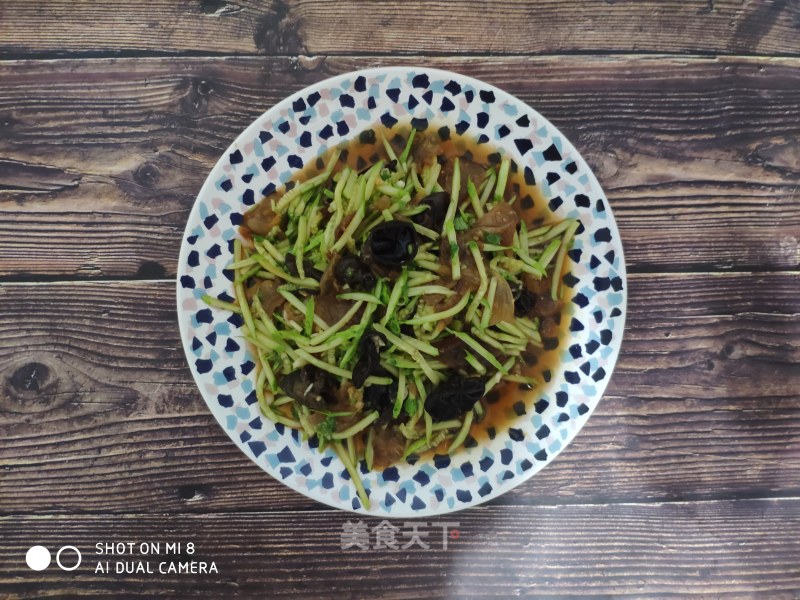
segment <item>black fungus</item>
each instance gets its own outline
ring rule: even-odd
[[[341,257],[334,267],[334,275],[337,281],[342,285],[347,284],[352,289],[358,291],[372,291],[376,283],[376,278],[368,266],[357,257],[351,254],[348,254]]]
[[[379,224],[371,230],[362,248],[362,258],[367,265],[374,263],[383,267],[395,268],[406,264],[413,260],[417,253],[418,247],[416,232],[412,224],[408,222],[394,220]]]
[[[356,388],[361,388],[369,376],[385,373],[385,369],[382,368],[380,362],[380,351],[387,346],[386,338],[379,332],[371,331],[364,334],[360,340],[358,350],[359,354],[359,358],[354,367],[353,372],[352,381]]]
[[[312,365],[305,365],[299,369],[281,377],[278,381],[280,388],[289,396],[301,404],[315,410],[325,409],[327,405],[335,401],[334,393],[335,383],[328,373]]]
[[[419,205],[428,207],[426,210],[411,217],[414,222],[429,229],[436,231],[441,231],[450,201],[450,195],[446,192],[436,192],[420,200]]]
[[[322,278],[322,272],[314,267],[313,263],[309,260],[305,259],[303,262],[304,273],[306,278],[312,278],[318,281]],[[297,263],[295,255],[287,252],[285,260],[285,269],[292,277],[300,277],[297,267]]]
[[[465,343],[460,339],[453,335],[449,335],[435,342],[434,345],[439,352],[437,359],[451,369],[457,370],[466,369],[469,365],[466,359],[466,353],[467,349]]]
[[[529,316],[536,304],[536,296],[524,287],[514,301],[514,313],[516,317],[522,317]]]
[[[484,396],[484,388],[489,378],[477,377],[466,377],[452,376],[432,391],[427,397],[425,403],[425,408],[434,421],[441,421],[460,418],[462,414],[473,407],[475,403]]]
[[[488,404],[485,399],[486,398],[482,398],[478,401],[481,405],[483,410],[478,413],[476,412],[475,416],[472,423],[481,423],[486,417],[488,410]]]
[[[359,142],[364,145],[371,144],[375,144],[377,139],[375,131],[371,129],[366,129],[359,134]]]
[[[380,415],[379,421],[385,423],[394,420],[392,416],[392,412],[398,389],[398,383],[394,379],[390,385],[373,384],[365,387],[363,391],[363,397],[364,411],[367,412],[377,410]],[[388,372],[382,369],[378,374],[381,376],[391,376]]]

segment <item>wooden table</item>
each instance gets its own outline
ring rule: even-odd
[[[0,4],[0,458],[0,598],[142,597],[395,598],[553,596],[800,598],[800,8],[797,0],[625,0],[420,2],[172,0],[92,2],[5,0]],[[629,274],[629,317],[622,354],[605,398],[583,431],[555,462],[526,484],[485,506],[423,523],[430,549],[343,549],[344,527],[358,517],[318,505],[268,477],[235,448],[207,410],[190,376],[178,338],[173,283],[183,228],[198,189],[217,158],[242,129],[273,103],[312,82],[352,69],[395,64],[438,66],[481,78],[522,98],[564,131],[591,164],[611,202],[625,243]],[[215,561],[218,575],[94,573],[99,561],[138,560],[141,555],[96,556],[96,542],[182,542],[181,559]],[[79,547],[84,563],[71,573],[54,566],[38,573],[25,566],[25,553],[32,545]],[[446,521],[448,542],[444,550],[439,523]]]

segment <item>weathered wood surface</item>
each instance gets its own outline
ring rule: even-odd
[[[224,59],[162,59],[19,61],[0,63],[0,263],[0,278],[157,277],[174,274],[182,231],[195,196],[212,165],[236,135],[267,107],[294,91],[330,75],[362,67],[415,60],[333,58],[305,61],[282,58],[232,58]],[[800,259],[800,59],[679,59],[562,57],[557,59],[481,58],[428,60],[429,64],[471,74],[517,94],[560,127],[589,161],[610,199],[622,233],[629,268],[634,271],[759,270],[797,269]]]
[[[517,596],[611,597],[798,598],[800,593],[800,37],[800,4],[795,0],[675,0],[544,2],[529,0],[441,2],[278,0],[0,1],[0,440],[0,599],[106,596],[360,598],[512,597]],[[214,162],[237,134],[270,105],[309,84],[353,68],[420,63],[478,77],[519,96],[559,127],[586,157],[608,195],[622,234],[629,270],[629,314],[622,354],[604,400],[571,445],[535,478],[487,506],[448,516],[462,534],[447,550],[341,550],[342,524],[359,518],[315,503],[268,477],[233,445],[205,408],[185,363],[177,331],[173,283],[182,231],[197,191]],[[194,541],[198,560],[217,560],[219,576],[93,575],[93,544],[105,541]],[[76,573],[28,571],[23,556],[32,544],[79,546],[87,563]]]
[[[119,0],[101,2],[62,0],[5,0],[0,7],[0,56],[134,53],[141,54],[189,53],[202,54],[352,54],[425,55],[471,53],[523,54],[554,53],[617,53],[622,52],[798,55],[800,7],[792,0],[755,1],[717,0],[651,0],[631,2],[581,0],[569,3],[510,0],[499,4],[490,0],[473,0],[458,3],[433,1],[422,4],[400,0],[363,2],[356,0],[192,0],[139,2]]]
[[[86,282],[67,284],[4,284],[0,289],[0,433],[5,442],[0,449],[0,514],[38,514],[52,512],[160,512],[321,508],[272,479],[240,453],[209,414],[187,370],[175,323],[173,282]],[[504,504],[580,503],[698,498],[783,496],[800,495],[800,323],[800,272],[761,274],[637,275],[630,277],[629,315],[622,354],[606,397],[583,430],[558,459],[535,478],[497,501]]]
[[[670,504],[483,508],[416,523],[430,549],[414,546],[405,550],[342,548],[343,524],[360,519],[340,511],[198,515],[149,515],[0,518],[0,590],[9,587],[5,599],[40,598],[72,598],[87,594],[130,598],[175,597],[246,598],[254,597],[431,599],[435,598],[524,597],[635,598],[672,597],[791,599],[800,587],[800,499],[723,501]],[[69,574],[52,567],[36,581],[21,559],[33,539],[54,550],[67,543],[80,549],[84,558],[78,570]],[[193,543],[196,551],[175,556],[96,556],[95,543],[108,541],[145,542],[170,542]],[[158,562],[193,560],[214,562],[218,575],[158,575]],[[149,560],[156,574],[106,575],[93,573],[99,560],[108,560],[113,570],[117,560]],[[395,520],[397,543],[407,544],[411,527]],[[460,535],[443,550],[441,521],[449,532],[456,529]],[[63,564],[74,564],[74,554],[67,552]],[[368,529],[378,525],[377,519],[367,519]],[[376,545],[376,536],[369,533],[368,545]]]

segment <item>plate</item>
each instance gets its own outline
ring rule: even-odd
[[[558,455],[586,422],[603,394],[617,358],[624,326],[626,299],[625,265],[619,234],[608,202],[594,175],[572,144],[547,120],[520,100],[484,82],[455,73],[425,68],[392,67],[346,73],[308,87],[278,103],[254,121],[223,154],[204,183],[188,219],[179,258],[177,300],[181,340],[195,381],[212,414],[242,451],[272,477],[315,500],[337,508],[382,517],[415,517],[440,515],[494,499],[529,479]],[[241,317],[206,305],[200,298],[205,294],[231,301],[233,294],[232,275],[224,268],[232,261],[233,241],[245,210],[290,179],[294,173],[329,149],[376,125],[387,127],[410,122],[419,127],[445,127],[490,145],[516,162],[528,181],[534,181],[554,217],[581,220],[562,278],[568,298],[563,317],[568,320],[566,339],[560,342],[558,365],[546,373],[547,383],[525,402],[516,402],[514,420],[492,438],[449,455],[437,455],[395,465],[379,472],[367,472],[363,460],[359,469],[372,506],[362,507],[346,469],[331,449],[319,453],[315,440],[303,441],[298,432],[267,420],[260,414],[254,388],[255,359],[240,336]]]

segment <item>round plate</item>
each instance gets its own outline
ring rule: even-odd
[[[626,298],[625,266],[619,234],[604,193],[584,160],[566,138],[543,117],[515,97],[476,79],[435,69],[395,67],[347,73],[315,84],[281,101],[253,122],[219,159],[202,188],[187,222],[178,265],[177,301],[181,338],[190,368],[209,409],[239,448],[266,472],[293,489],[330,506],[377,516],[408,517],[439,515],[491,500],[524,482],[556,457],[586,422],[602,396],[617,358],[624,326]],[[562,279],[571,298],[564,310],[569,323],[568,338],[560,344],[561,359],[548,382],[507,431],[499,431],[493,440],[460,450],[453,455],[400,463],[381,472],[367,472],[363,460],[360,467],[372,508],[363,508],[344,466],[330,449],[320,453],[315,440],[303,441],[298,433],[261,416],[254,391],[255,359],[240,336],[241,318],[226,311],[207,307],[200,298],[205,294],[232,301],[232,275],[224,269],[232,260],[233,242],[244,211],[287,181],[296,171],[329,149],[376,125],[387,127],[413,120],[416,127],[444,125],[492,146],[515,161],[528,179],[533,178],[556,218],[575,218],[581,221]]]

